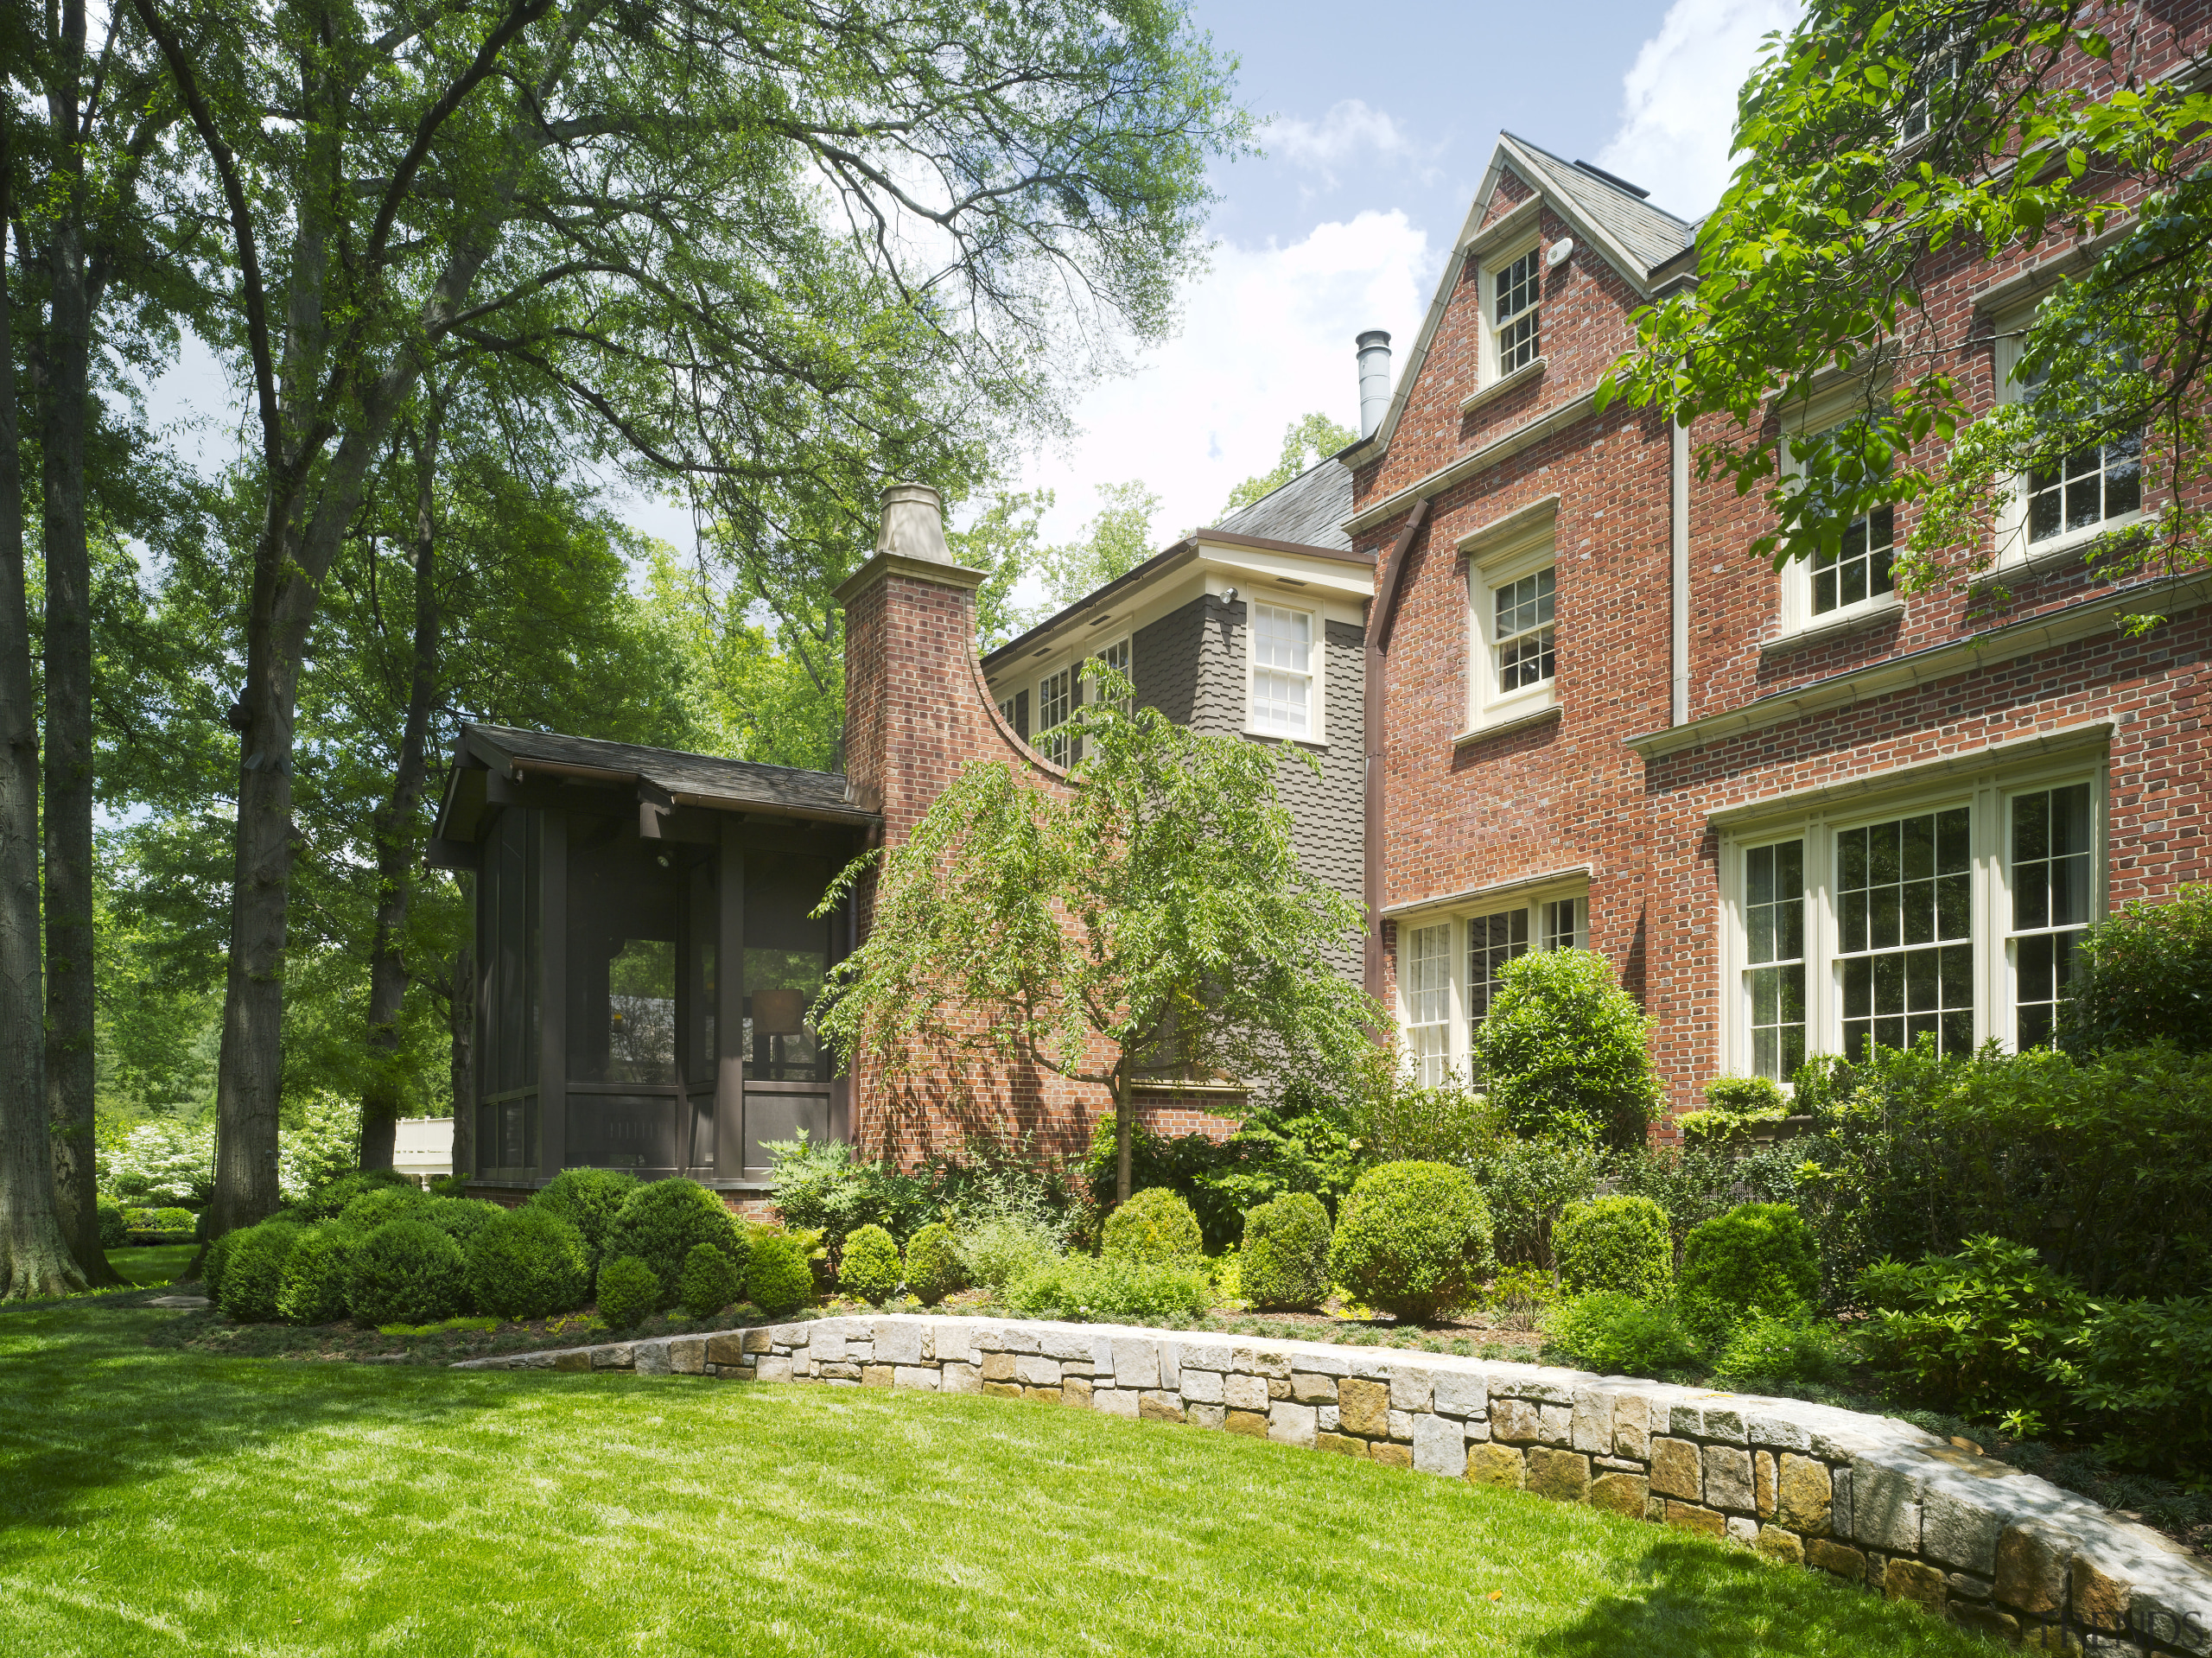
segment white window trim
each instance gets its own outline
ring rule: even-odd
[[[1762,816],[1757,823],[1722,830],[1719,851],[1721,927],[1718,1072],[1728,1076],[1751,1075],[1750,1026],[1742,986],[1749,963],[1745,905],[1745,853],[1755,848],[1802,837],[1805,881],[1806,1051],[1808,1057],[1840,1052],[1843,1025],[1836,902],[1836,836],[1852,828],[1959,805],[1969,806],[1975,1046],[1993,1039],[2008,1050],[2013,1045],[2016,1011],[2011,951],[2010,800],[2013,796],[2084,781],[2091,784],[2092,886],[2089,909],[2092,922],[2107,912],[2108,762],[2101,751],[2086,757],[2078,750],[2048,759],[1907,784],[1879,794],[1814,804],[1798,816]]]
[[[1893,590],[1818,613],[1813,608],[1814,572],[1810,556],[1789,558],[1780,576],[1779,606],[1782,644],[1872,626],[1904,609],[1904,601]],[[1820,394],[1786,415],[1780,454],[1781,471],[1785,477],[1802,477],[1802,466],[1791,453],[1790,441],[1827,431],[1848,418],[1853,409],[1864,409],[1869,393],[1864,381],[1854,381]]]
[[[1397,918],[1396,1016],[1401,1042],[1411,1058],[1410,938],[1416,931],[1440,925],[1448,928],[1445,1070],[1464,1081],[1471,1075],[1471,1045],[1468,1020],[1471,1006],[1469,924],[1476,919],[1520,910],[1526,916],[1529,952],[1544,950],[1542,926],[1546,905],[1568,899],[1578,903],[1578,948],[1589,947],[1588,877],[1579,873],[1533,886],[1508,887],[1490,901],[1477,896],[1447,908],[1425,911]]]
[[[1327,748],[1325,675],[1327,660],[1326,618],[1323,610],[1309,604],[1293,603],[1274,596],[1257,598],[1248,595],[1243,634],[1245,695],[1243,728],[1246,736],[1317,748]],[[1256,662],[1257,607],[1262,604],[1306,617],[1311,629],[1309,732],[1303,737],[1258,727],[1254,715],[1254,680],[1262,665]]]
[[[1510,377],[1502,376],[1499,369],[1498,330],[1495,319],[1494,277],[1525,256],[1543,247],[1541,232],[1534,231],[1483,254],[1477,262],[1477,289],[1480,317],[1478,374],[1478,393],[1497,385],[1503,378],[1534,374],[1543,362],[1544,332],[1540,312],[1545,302],[1542,289],[1546,272],[1540,259],[1537,276],[1539,318],[1538,352],[1535,360]]]
[[[1496,589],[1548,568],[1556,569],[1554,525],[1549,518],[1523,534],[1508,538],[1468,559],[1466,600],[1468,610],[1468,662],[1465,729],[1471,733],[1522,721],[1556,706],[1558,677],[1504,694],[1497,689]],[[1555,576],[1554,604],[1554,651],[1564,631]]]
[[[2137,510],[2075,530],[2063,530],[2046,541],[2031,544],[2027,538],[2028,479],[2024,472],[2014,479],[1997,513],[1993,528],[1996,555],[1991,575],[2025,574],[2043,568],[2080,565],[2088,547],[2104,536],[2139,524],[2151,515],[2147,475],[2143,480],[2143,501]],[[1993,390],[1998,403],[2017,403],[2021,396],[2012,379],[2023,352],[2022,337],[2031,326],[2047,294],[2005,312],[1996,319],[1993,355]]]
[[[1133,636],[1124,633],[1087,648],[1084,655],[1074,665],[1079,678],[1083,664],[1094,660],[1103,662],[1108,651],[1121,648],[1128,656],[1128,664],[1122,670],[1134,683],[1134,663]],[[1096,694],[1099,688],[1095,681],[1084,680],[1079,700],[1085,705],[1096,706]]]
[[[1071,764],[1074,757],[1071,746],[1053,743],[1051,734],[1070,721],[1079,706],[1083,694],[1079,660],[1064,664],[1039,676],[1033,690],[1030,746],[1056,764]],[[1050,726],[1043,723],[1048,702],[1046,687],[1064,674],[1068,677],[1067,714]],[[1054,749],[1065,747],[1065,752],[1056,756]]]

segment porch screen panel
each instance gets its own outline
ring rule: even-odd
[[[619,840],[593,847],[580,835],[569,850],[567,1045],[571,1083],[673,1085],[677,1081],[677,877],[658,861],[670,854]]]
[[[746,861],[744,917],[745,1079],[751,1082],[829,1082],[831,1056],[810,1024],[809,1011],[823,988],[831,958],[833,917],[811,918],[834,872],[829,861],[801,854],[749,854]]]

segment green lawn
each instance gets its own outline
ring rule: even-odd
[[[190,1262],[198,1251],[197,1244],[182,1244],[118,1248],[106,1252],[108,1262],[128,1283],[143,1286],[170,1283]]]
[[[143,1344],[163,1312],[119,1305],[118,1297],[0,1313],[0,1649],[27,1654],[723,1654],[1524,1653],[1555,1658],[1776,1654],[1960,1655],[1987,1649],[1922,1616],[1821,1578],[1611,1515],[1223,1434],[1004,1401],[660,1378],[472,1372],[210,1357]]]

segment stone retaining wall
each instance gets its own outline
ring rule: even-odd
[[[1730,1540],[1781,1561],[1822,1569],[1987,1633],[2046,1651],[2212,1655],[2212,1573],[2169,1539],[2054,1485],[1897,1421],[1792,1401],[1734,1394],[1567,1369],[1388,1349],[1036,1321],[889,1315],[849,1317],[469,1361],[457,1368],[613,1370],[988,1394],[1223,1430],[1580,1503]]]

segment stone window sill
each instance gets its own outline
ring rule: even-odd
[[[1878,628],[1899,618],[1905,608],[1902,600],[1891,594],[1884,602],[1871,603],[1842,615],[1800,626],[1760,645],[1762,657],[1788,654]]]
[[[1460,403],[1459,411],[1465,416],[1515,388],[1540,379],[1545,372],[1548,359],[1540,355],[1529,363],[1513,373],[1480,388]]]
[[[1534,727],[1559,720],[1563,713],[1560,705],[1554,702],[1540,708],[1483,723],[1454,736],[1452,740],[1455,750],[1492,738]]]

